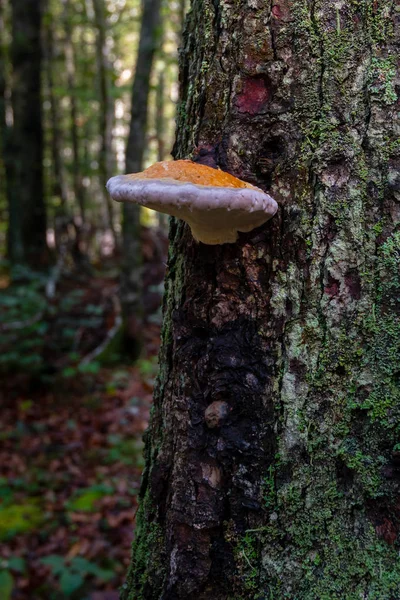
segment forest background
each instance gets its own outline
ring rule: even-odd
[[[177,58],[185,6],[183,0],[144,0],[97,0],[0,0],[0,408],[0,599],[74,599],[113,600],[128,568],[142,461],[142,433],[146,427],[157,363],[168,223],[148,210],[124,209],[111,203],[104,186],[109,176],[168,158],[173,144],[177,98]]]

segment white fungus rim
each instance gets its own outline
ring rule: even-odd
[[[237,242],[238,232],[248,232],[260,226],[273,217],[278,208],[277,202],[257,187],[240,188],[200,185],[189,182],[184,182],[170,178],[151,178],[134,179],[128,175],[119,175],[109,180],[107,188],[113,199],[120,202],[134,203],[181,219],[188,222],[195,240],[208,244],[213,245]]]
[[[195,210],[210,211],[217,209],[224,209],[228,211],[262,212],[272,217],[278,209],[277,203],[267,194],[255,187],[245,188],[224,187],[200,185],[187,182],[183,182],[168,178],[152,179],[133,179],[126,175],[119,175],[110,179],[107,185],[107,189],[114,200],[121,202],[132,202],[150,208],[154,206],[157,211],[168,212],[168,207],[179,210],[185,208],[191,211]]]

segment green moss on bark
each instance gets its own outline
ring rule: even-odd
[[[324,0],[266,3],[205,3],[195,0],[186,37],[182,86],[185,107],[180,116],[176,155],[208,161],[268,189],[281,206],[278,216],[259,231],[241,236],[237,245],[208,252],[202,245],[193,245],[184,228],[175,230],[167,288],[163,354],[148,464],[163,464],[167,455],[178,469],[168,476],[169,491],[180,511],[167,512],[168,522],[150,543],[174,549],[174,560],[156,583],[159,569],[145,551],[150,525],[143,525],[136,545],[141,548],[136,581],[151,582],[151,598],[182,599],[197,595],[200,600],[360,600],[391,600],[400,596],[398,491],[399,397],[398,373],[400,337],[398,321],[399,239],[396,229],[396,168],[399,161],[392,56],[397,55],[393,4],[381,1],[370,3],[353,0],[335,5]],[[203,421],[204,409],[215,400],[240,408],[240,418],[217,431],[208,431]],[[247,373],[231,376],[231,364],[240,369],[244,359],[238,350],[251,337],[252,361]],[[201,473],[224,473],[222,488],[211,488]],[[265,91],[263,103],[247,94],[254,77]],[[226,338],[239,321],[244,325],[231,341],[225,357]],[[187,576],[176,575],[178,561],[189,566]],[[263,389],[248,397],[248,390],[263,378]],[[204,278],[194,283],[194,264]],[[155,508],[145,518],[159,523]],[[210,527],[201,520],[203,514],[212,515]],[[260,41],[267,22],[266,47]],[[166,509],[158,496],[157,510]],[[245,412],[254,401],[257,411]],[[191,474],[183,481],[178,470]],[[258,430],[262,414],[264,433]],[[245,462],[252,456],[251,470]]]

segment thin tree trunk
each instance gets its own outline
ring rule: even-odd
[[[178,43],[178,49],[182,47],[183,41],[183,34],[185,21],[185,17],[187,12],[187,7],[188,3],[187,0],[179,0],[178,25],[178,33],[177,37]]]
[[[10,212],[10,224],[11,230],[19,218],[12,219],[17,209],[20,213],[22,221],[21,234],[23,246],[24,261],[35,268],[46,265],[48,261],[48,251],[46,241],[46,212],[43,183],[43,137],[42,114],[41,81],[42,56],[41,45],[41,2],[37,0],[12,0],[12,45],[11,49],[12,73],[12,93],[13,125],[12,138],[13,181],[12,202],[15,206]],[[10,231],[10,238],[14,235]]]
[[[61,205],[61,209],[64,214],[67,210],[68,198],[68,192],[63,165],[62,152],[62,148],[63,138],[61,126],[61,114],[59,108],[58,100],[55,94],[54,67],[56,64],[56,57],[54,49],[54,35],[53,31],[54,25],[53,19],[51,11],[51,6],[47,5],[44,36],[44,47],[46,62],[46,71],[48,90],[48,94],[50,105],[51,133],[51,144],[53,168],[53,193],[60,198]]]
[[[8,136],[8,130],[6,116],[6,105],[7,101],[6,97],[7,93],[6,66],[7,57],[5,43],[5,0],[0,0],[0,77],[0,133],[1,131],[0,140],[0,158],[2,162],[2,167],[4,170],[4,174],[6,174],[4,160],[6,140]]]
[[[254,599],[349,600],[394,600],[400,597],[399,530],[400,436],[400,331],[398,295],[400,284],[398,97],[399,13],[391,1],[335,3],[306,1],[233,3],[194,0],[187,24],[181,68],[181,90],[176,157],[192,157],[220,167],[269,191],[281,208],[269,224],[240,237],[236,244],[209,246],[194,243],[188,227],[178,220],[172,228],[160,369],[151,423],[146,440],[146,460],[131,568],[122,600],[249,600]]]
[[[19,200],[18,196],[15,192],[13,170],[14,165],[12,143],[12,128],[7,122],[7,107],[8,101],[7,96],[8,88],[6,74],[6,65],[7,57],[5,49],[5,4],[4,0],[0,0],[0,112],[0,160],[2,164],[1,174],[3,175],[2,188],[7,201],[8,215],[7,244],[7,254],[12,264],[23,263],[22,224],[22,213],[19,206]]]
[[[108,223],[116,245],[117,239],[114,223],[114,213],[112,201],[108,194],[105,191],[105,187],[108,180],[114,172],[114,166],[115,162],[112,147],[114,115],[114,104],[110,87],[110,69],[106,37],[106,18],[104,0],[93,0],[93,4],[97,31],[97,37],[96,42],[97,52],[98,72],[100,87],[100,106],[99,125],[101,140],[101,146],[99,158],[99,163],[100,179],[106,204],[108,219]]]
[[[72,162],[73,184],[75,199],[78,205],[83,226],[85,222],[85,191],[82,182],[82,177],[80,169],[80,142],[78,130],[78,108],[76,98],[75,87],[76,83],[75,52],[72,36],[71,17],[71,7],[70,0],[62,0],[64,8],[63,21],[65,36],[65,53],[67,80],[69,95],[71,119]]]
[[[165,137],[166,132],[165,129],[165,96],[166,92],[165,87],[165,75],[163,70],[159,70],[156,92],[156,124],[157,156],[157,160],[161,161],[165,160],[167,154],[166,150]],[[169,225],[169,220],[168,215],[159,212],[159,223],[162,229],[167,233]]]
[[[126,164],[126,172],[137,172],[141,170],[143,165],[143,158],[146,145],[146,133],[150,80],[154,55],[160,38],[159,31],[161,0],[143,0],[143,9],[142,22],[134,81],[133,86],[130,130],[127,147]],[[140,208],[135,205],[123,204],[123,243],[122,254],[121,299],[128,348],[134,356],[139,353],[141,342],[140,328],[143,313],[141,276],[142,272],[142,263],[140,239]]]
[[[165,74],[161,69],[158,74],[158,78],[156,92],[156,128],[157,150],[157,161],[163,161],[166,155],[165,144]]]

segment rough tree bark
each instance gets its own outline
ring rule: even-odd
[[[132,173],[141,171],[143,166],[143,160],[146,144],[147,118],[151,75],[154,56],[158,44],[161,0],[143,0],[143,13],[132,95],[131,122],[126,154],[126,173]],[[143,314],[142,295],[142,261],[140,239],[140,208],[136,205],[124,203],[123,208],[123,232],[121,282],[121,301],[123,312],[126,349],[136,358],[140,352],[141,344],[141,336],[140,331]]]
[[[269,191],[281,206],[276,218],[258,230],[241,236],[237,244],[212,247],[194,243],[188,227],[178,221],[172,226],[159,378],[146,443],[146,461],[131,569],[121,597],[125,600],[249,599],[344,600],[394,600],[400,597],[399,539],[400,521],[400,402],[399,369],[400,354],[399,289],[400,251],[398,70],[400,13],[391,0],[332,2],[321,0],[226,1],[194,0],[187,23],[181,65],[181,99],[175,156],[193,158],[228,171]]]
[[[43,184],[43,137],[42,114],[41,81],[42,56],[41,43],[41,0],[12,0],[12,40],[11,51],[12,73],[12,97],[13,119],[11,157],[13,168],[12,197],[18,204],[22,222],[21,227],[24,260],[34,268],[46,265],[48,261],[48,252],[46,242],[46,211]]]

